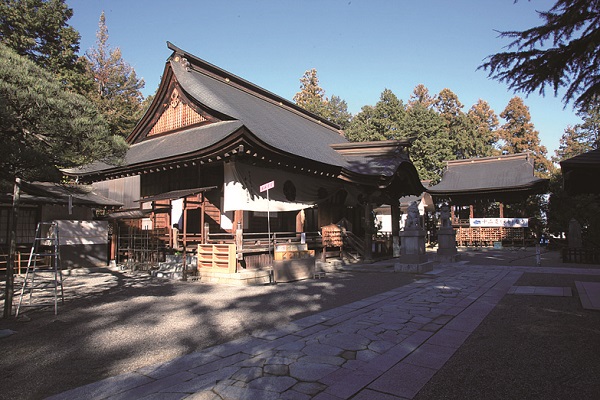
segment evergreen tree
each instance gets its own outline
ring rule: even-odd
[[[73,10],[66,5],[64,0],[0,0],[0,42],[11,48],[19,54],[27,57],[38,65],[58,75],[62,82],[80,92],[86,91],[91,83],[84,73],[84,64],[78,56],[80,35],[76,30],[67,23],[73,14]]]
[[[0,43],[0,146],[5,153],[0,162],[0,179],[11,182],[17,177],[27,180],[56,180],[60,178],[59,168],[73,167],[89,163],[95,160],[111,161],[123,155],[127,147],[123,139],[112,136],[108,130],[105,120],[92,103],[82,96],[65,90],[63,84],[51,73],[37,66]]]
[[[506,121],[498,131],[501,142],[501,150],[503,154],[516,154],[529,151],[533,155],[535,170],[538,176],[546,177],[551,169],[551,165],[546,156],[547,151],[545,147],[540,144],[539,134],[531,121],[531,117],[528,108],[520,97],[516,96],[511,99],[505,109],[499,116]]]
[[[480,67],[489,70],[490,76],[508,84],[510,88],[527,94],[537,91],[543,94],[547,86],[553,89],[555,96],[560,88],[567,88],[563,100],[565,104],[572,101],[577,108],[584,110],[597,101],[600,93],[600,2],[596,0],[557,0],[549,11],[537,13],[546,23],[523,31],[514,31],[502,32],[501,36],[515,39],[508,47],[515,50],[494,54]]]
[[[445,164],[444,161],[455,159],[452,148],[451,141],[448,135],[448,131],[445,127],[445,120],[437,113],[433,109],[425,107],[423,104],[415,103],[406,111],[406,114],[401,125],[401,129],[405,137],[415,138],[410,150],[411,158],[422,180],[431,180],[434,184],[440,181]]]
[[[374,107],[368,106],[363,107],[359,113],[354,117],[346,132],[347,138],[352,141],[371,141],[397,139],[405,137],[401,129],[402,122],[405,115],[405,109],[403,104],[392,91],[388,89],[384,89],[379,100]]]
[[[552,158],[557,163],[561,161],[584,153],[593,149],[593,142],[590,142],[587,132],[581,129],[581,125],[577,125],[573,126],[568,126],[565,130],[559,141],[559,146],[555,153],[555,157]]]
[[[497,143],[497,136],[496,131],[499,124],[498,118],[494,111],[485,100],[479,99],[477,103],[470,108],[467,115],[473,126],[473,132],[474,136],[473,140],[464,144],[465,158],[484,157],[488,157],[494,155],[497,151],[495,147]]]
[[[375,116],[375,107],[373,106],[367,105],[362,107],[360,112],[353,117],[349,125],[345,131],[345,136],[349,141],[358,142],[381,140],[386,140],[385,136],[377,130],[376,126],[372,122]]]
[[[338,125],[342,130],[346,129],[349,125],[352,118],[352,114],[348,112],[348,109],[346,101],[337,96],[333,95],[332,94],[331,99],[325,102],[324,115],[321,116],[334,123]]]
[[[138,79],[135,70],[122,57],[121,49],[117,48],[111,49],[108,43],[109,36],[104,11],[100,17],[97,35],[96,47],[89,50],[86,54],[89,70],[94,79],[95,89],[89,96],[104,114],[109,124],[112,133],[121,135],[126,137],[132,130],[144,111],[142,106],[143,98],[141,91],[145,84],[143,79]]]

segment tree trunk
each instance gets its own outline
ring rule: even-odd
[[[12,313],[12,308],[14,288],[14,263],[16,252],[16,235],[18,214],[18,210],[20,199],[20,185],[21,181],[20,178],[15,178],[13,196],[12,212],[10,218],[9,247],[7,264],[6,275],[5,297],[3,317],[8,319]]]

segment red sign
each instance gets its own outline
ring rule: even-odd
[[[263,192],[268,190],[274,188],[275,184],[274,181],[270,181],[270,182],[264,184],[260,186],[260,192]]]

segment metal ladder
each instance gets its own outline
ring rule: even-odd
[[[26,272],[17,307],[15,317],[18,317],[21,307],[36,307],[50,305],[53,303],[43,303],[49,297],[47,291],[41,298],[42,302],[38,303],[32,304],[33,291],[36,290],[49,288],[53,290],[54,308],[55,316],[58,310],[59,288],[61,303],[64,303],[64,296],[62,272],[60,267],[59,238],[58,225],[54,222],[40,222],[37,226],[35,238],[31,248]],[[49,264],[38,265],[38,261],[43,260],[49,261]],[[23,304],[23,298],[28,295],[28,304]]]

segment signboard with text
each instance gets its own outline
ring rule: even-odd
[[[470,227],[491,227],[524,228],[528,227],[528,218],[470,218]]]
[[[260,186],[260,191],[261,193],[270,189],[274,188],[274,181],[270,181]]]

